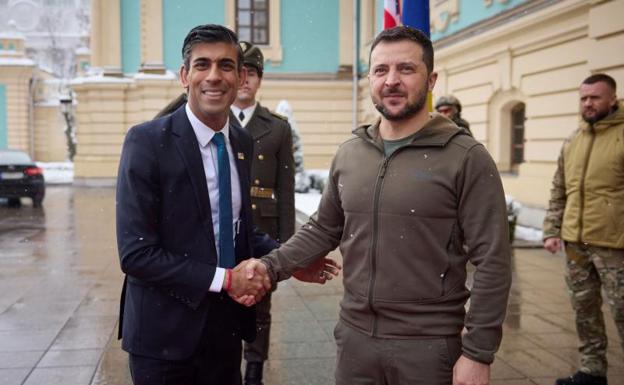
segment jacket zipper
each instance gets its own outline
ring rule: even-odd
[[[579,243],[583,241],[582,236],[584,211],[585,189],[585,179],[588,166],[592,151],[595,138],[595,133],[593,127],[590,127],[590,133],[591,137],[586,156],[581,177],[579,195],[580,195],[579,210],[578,236],[577,238]]]
[[[368,298],[369,308],[373,316],[372,336],[375,336],[377,332],[377,315],[374,308],[373,299],[376,277],[376,267],[377,247],[378,233],[379,201],[384,179],[388,164],[389,158],[384,157],[378,176],[374,195],[373,218],[373,222],[372,229],[373,239],[371,247],[371,280],[369,286]]]

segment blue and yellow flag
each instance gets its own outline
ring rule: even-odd
[[[402,23],[403,25],[418,29],[430,37],[430,19],[429,0],[404,0],[401,17]]]
[[[418,29],[430,37],[430,17],[429,0],[404,0],[401,15],[401,20],[403,25]],[[428,96],[427,105],[430,113],[433,109],[432,95],[429,91]]]

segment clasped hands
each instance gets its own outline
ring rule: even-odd
[[[267,266],[259,259],[252,258],[242,262],[233,269],[228,272],[223,286],[231,297],[237,302],[246,306],[251,306],[259,302],[267,292],[271,290],[271,280],[268,273]],[[292,276],[301,281],[323,284],[337,276],[342,266],[336,261],[327,257],[317,259],[314,263],[307,267],[294,272]]]

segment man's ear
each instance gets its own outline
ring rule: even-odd
[[[437,80],[438,76],[437,72],[433,71],[429,76],[428,81],[428,91],[431,92],[433,91],[435,84]]]
[[[618,104],[618,100],[617,96],[615,92],[613,92],[612,95],[610,105],[612,109]]]
[[[180,68],[179,74],[180,76],[180,80],[183,87],[188,91],[189,84],[188,79],[188,71],[187,71],[185,66],[183,64]]]

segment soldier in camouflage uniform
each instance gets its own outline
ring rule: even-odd
[[[558,379],[555,385],[606,384],[607,362],[606,358],[607,342],[604,319],[601,309],[602,302],[601,287],[605,290],[614,320],[624,349],[624,193],[624,104],[617,102],[615,81],[609,75],[597,74],[586,78],[580,86],[580,102],[582,121],[580,127],[563,145],[553,183],[548,212],[544,222],[544,248],[553,253],[561,249],[564,242],[567,257],[566,280],[576,318],[576,327],[580,341],[581,365],[578,372],[567,378]]]

